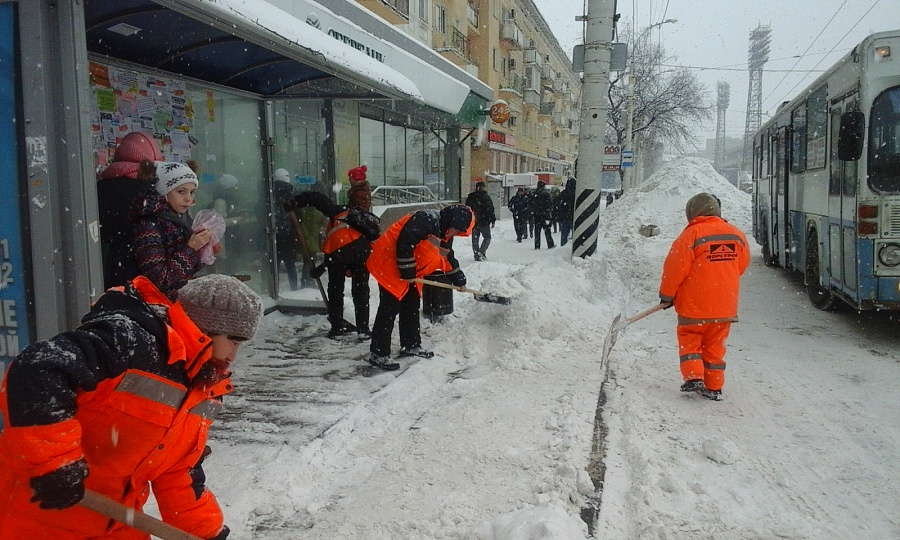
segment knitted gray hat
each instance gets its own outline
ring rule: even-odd
[[[216,274],[210,274],[191,280],[178,291],[179,301],[190,319],[204,332],[211,335],[221,334],[247,339],[254,337],[262,312],[262,303],[260,297],[240,280],[231,276]]]

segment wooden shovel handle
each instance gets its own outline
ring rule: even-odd
[[[126,506],[112,499],[90,490],[86,490],[84,498],[80,501],[80,505],[133,528],[160,538],[164,540],[204,540],[199,537],[195,536],[135,509]]]
[[[455,290],[459,292],[464,292],[471,293],[477,295],[485,295],[489,294],[482,291],[466,288],[466,291],[461,291],[461,287],[449,284],[419,278],[415,278],[411,281],[418,283],[437,287],[442,288]]]
[[[625,325],[622,327],[629,325],[667,307],[669,305],[660,303],[626,320]]]

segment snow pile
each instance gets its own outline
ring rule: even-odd
[[[740,318],[729,339],[724,402],[714,402],[678,391],[680,382],[673,310],[656,313],[622,330],[605,367],[599,365],[600,348],[615,314],[631,315],[656,304],[661,265],[672,240],[685,228],[684,202],[703,190],[721,198],[726,218],[749,232],[750,198],[713,173],[706,161],[686,160],[668,166],[601,212],[599,250],[588,259],[572,259],[570,246],[535,250],[530,239],[517,244],[510,219],[498,221],[486,262],[474,263],[468,238],[455,245],[470,287],[513,298],[510,306],[476,302],[471,294],[454,293],[455,312],[436,325],[423,320],[423,345],[436,351],[436,358],[414,361],[400,358],[401,372],[380,373],[359,360],[368,345],[325,340],[326,317],[268,315],[255,338],[241,350],[235,383],[246,390],[226,399],[226,410],[212,431],[213,453],[207,461],[209,485],[223,505],[233,540],[574,540],[588,538],[580,515],[595,487],[587,472],[605,468],[595,538],[689,539],[822,538],[898,538],[898,491],[892,478],[899,478],[896,322],[885,319],[882,332],[860,337],[854,331],[873,324],[815,313],[794,283],[763,267],[754,244],[754,261],[742,284]],[[661,228],[659,236],[641,237],[638,227],[651,222]],[[602,386],[602,427],[594,424]],[[372,287],[373,318],[379,293]],[[344,316],[353,319],[348,296]]]

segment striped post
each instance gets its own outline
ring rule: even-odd
[[[598,228],[601,193],[599,189],[578,189],[576,198],[573,237],[573,257],[588,257],[595,253],[598,240]]]

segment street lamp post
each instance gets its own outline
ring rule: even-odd
[[[626,166],[624,170],[622,183],[623,191],[634,188],[633,171],[638,161],[633,146],[634,98],[635,77],[632,66],[633,62],[629,62],[630,73],[627,75],[626,84],[628,84],[627,105],[627,118],[625,138],[625,142],[623,152],[630,152],[632,157],[631,166]],[[645,28],[636,39],[632,48],[632,53],[637,50],[637,46],[643,38],[651,29],[670,23],[676,23],[677,19],[670,18],[653,24]]]

